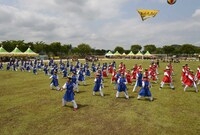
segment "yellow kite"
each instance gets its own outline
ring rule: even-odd
[[[151,17],[155,17],[156,15],[159,11],[160,10],[155,10],[143,9],[139,9],[137,10],[140,15],[142,19],[142,21],[143,21]]]

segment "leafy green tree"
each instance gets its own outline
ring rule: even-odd
[[[135,55],[139,50],[140,52],[142,48],[141,45],[131,45],[131,50]]]
[[[96,51],[95,49],[95,54],[93,55],[105,55],[107,51],[103,49],[97,49]]]
[[[180,49],[182,53],[186,54],[190,55],[188,54],[192,54],[196,53],[196,51],[197,47],[193,45],[189,44],[183,44]]]
[[[144,48],[145,53],[147,51],[149,51],[151,53],[155,53],[156,51],[156,46],[154,45],[145,45]]]
[[[50,50],[54,55],[55,56],[59,56],[61,53],[61,43],[59,42],[54,42],[50,44]]]
[[[66,56],[69,55],[69,54],[71,50],[71,45],[62,45],[61,47],[61,51],[60,51],[62,56]]]
[[[9,52],[13,51],[15,48],[15,47],[19,47],[17,48],[20,49],[23,53],[27,48],[25,45],[24,40],[18,40],[20,41],[13,40],[9,40],[11,41],[2,41],[2,44],[5,50],[7,50]]]
[[[122,54],[124,52],[124,48],[119,46],[117,46],[114,50],[115,53],[117,51]]]
[[[81,44],[77,46],[78,50],[80,56],[84,57],[89,54],[91,54],[92,49],[91,49],[90,45],[82,43],[83,44]]]
[[[177,55],[177,56],[181,54],[181,45],[170,45],[174,47],[173,55]]]
[[[9,40],[5,41],[2,41],[1,44],[5,50],[9,52],[14,51],[12,50],[16,47],[14,46],[16,45],[12,44],[12,41],[7,41]]]
[[[46,46],[45,42],[41,41],[39,41],[35,43],[34,46],[34,51],[37,53],[42,53],[43,54],[47,52],[47,50],[50,50],[46,47],[44,46]]]
[[[162,48],[161,47],[157,47],[159,48],[156,48],[155,54],[163,54],[164,52]]]
[[[79,50],[78,47],[74,47],[73,49],[72,47],[72,54],[78,55],[79,54]]]
[[[166,45],[164,46],[163,47],[163,52],[168,55],[170,54],[174,54],[173,53],[175,49],[173,46]]]
[[[130,51],[131,50],[124,50],[125,54],[128,54]]]

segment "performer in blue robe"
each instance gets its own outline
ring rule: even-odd
[[[89,77],[90,77],[91,74],[90,71],[89,67],[86,67],[85,71],[85,75]]]
[[[73,104],[74,109],[72,110],[76,111],[78,107],[74,98],[74,92],[73,87],[74,89],[74,84],[71,80],[73,79],[71,77],[67,77],[67,81],[63,86],[62,88],[67,90],[66,91],[63,97],[62,102],[62,106],[65,106],[66,104],[66,102],[72,102]]]
[[[78,82],[76,72],[71,73],[73,74],[72,77],[72,82],[74,85],[74,90],[76,90],[78,94],[79,91],[78,86]]]
[[[9,70],[10,70],[10,63],[7,63],[7,65],[6,69]]]
[[[123,73],[122,72],[121,76],[117,81],[118,85],[118,89],[116,94],[116,98],[117,98],[119,97],[119,93],[122,92],[124,92],[126,99],[130,99],[129,98],[126,85],[127,83],[127,81]]]
[[[95,84],[93,90],[93,94],[94,96],[96,92],[100,92],[100,95],[103,96],[104,96],[103,92],[102,91],[102,77],[101,79],[99,72],[98,74],[97,72],[96,77],[94,80]]]
[[[60,90],[58,79],[58,76],[56,71],[54,71],[53,75],[51,75],[49,79],[53,79],[52,80],[50,84],[50,89],[53,89],[55,86],[56,90]]]
[[[115,80],[114,89],[117,89],[118,87],[118,82],[117,82],[120,77],[121,77],[121,73],[119,69],[117,73],[115,76]]]
[[[81,67],[78,73],[78,82],[83,82],[84,85],[86,85],[85,78],[85,73],[82,67]]]
[[[68,76],[67,68],[64,68],[62,71],[63,76],[62,77],[64,78]]]
[[[145,97],[149,98],[150,101],[153,101],[153,98],[151,94],[150,89],[151,85],[147,77],[145,76],[144,75],[142,83],[142,87],[138,95],[137,99],[140,99],[141,97]]]
[[[33,74],[37,75],[37,69],[36,65],[34,65],[32,71],[33,69]]]
[[[49,75],[49,72],[48,65],[44,65],[44,69],[43,70],[45,74],[45,75]]]
[[[0,70],[3,70],[3,64],[4,63],[0,62]]]
[[[134,86],[133,91],[134,93],[136,91],[136,87],[142,87],[142,76],[143,78],[142,70],[138,70],[140,71],[136,74],[136,82]]]

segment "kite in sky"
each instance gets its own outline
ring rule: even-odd
[[[176,2],[176,0],[167,0],[167,3],[171,5],[175,4]]]
[[[156,16],[159,11],[160,10],[155,10],[143,9],[139,9],[137,10],[141,17],[142,21],[143,21],[149,18],[154,17]]]

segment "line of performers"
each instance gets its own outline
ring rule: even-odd
[[[121,92],[123,92],[125,96],[126,99],[129,99],[127,84],[131,84],[132,85],[134,81],[135,83],[132,91],[135,92],[138,86],[140,89],[138,93],[137,99],[141,99],[143,96],[151,101],[153,101],[153,97],[150,90],[152,86],[150,82],[157,83],[158,79],[157,75],[159,74],[158,71],[158,66],[154,63],[150,64],[149,68],[143,70],[142,66],[136,64],[134,65],[132,70],[126,70],[126,65],[121,62],[118,67],[118,70],[115,69],[117,68],[111,65],[113,64],[109,64],[107,67],[103,65],[102,67],[96,70],[95,74],[94,85],[92,93],[94,96],[98,91],[103,98],[104,94],[103,92],[104,84],[104,78],[109,77],[111,73],[111,83],[114,84],[114,89],[116,89],[116,93],[115,97],[118,98]],[[82,73],[84,78],[85,74],[81,67],[77,72],[74,71],[70,77],[66,77],[68,81],[64,84],[62,88],[61,87],[60,89],[58,84],[56,90],[64,89],[67,91],[66,92],[63,98],[63,106],[65,106],[66,102],[72,102],[76,111],[77,105],[74,99],[74,91],[79,91],[78,88],[79,81],[85,81],[85,78],[81,80],[79,78],[79,73],[82,72]],[[191,70],[189,70],[189,68],[187,64],[183,66],[181,79],[182,83],[185,86],[184,89],[185,92],[188,87],[194,87],[196,92],[198,92],[197,85],[198,84],[200,84],[200,65],[197,69],[197,73],[196,74]],[[165,85],[166,84],[170,84],[169,85],[172,90],[176,90],[173,84],[173,77],[174,73],[173,68],[171,63],[169,63],[166,67],[164,71],[163,77],[160,84],[160,88],[158,89],[162,90]],[[51,87],[51,89],[54,85],[52,80]],[[68,87],[68,84],[70,84],[73,86]],[[54,76],[57,76],[55,72]]]

